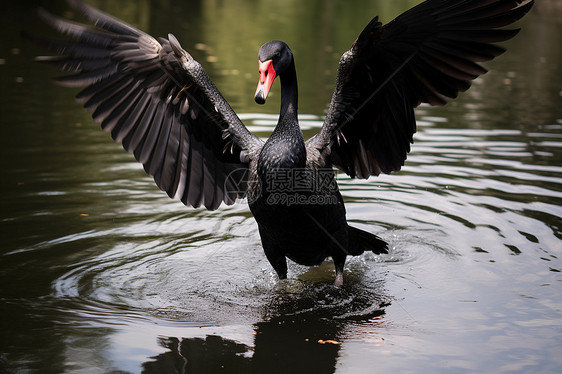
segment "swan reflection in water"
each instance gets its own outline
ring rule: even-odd
[[[375,327],[385,313],[385,308],[389,303],[371,292],[362,294],[358,290],[359,297],[355,296],[349,301],[349,295],[353,290],[331,287],[326,284],[313,286],[310,292],[278,294],[278,299],[268,306],[268,311],[274,316],[254,325],[254,340],[251,346],[217,335],[190,338],[164,337],[159,338],[159,344],[168,351],[148,360],[143,365],[143,373],[156,373],[175,372],[182,373],[201,372],[207,373],[224,372],[263,373],[312,372],[325,374],[334,372],[339,354],[341,333],[351,323],[367,322]],[[374,289],[380,295],[384,294],[381,281]],[[323,295],[328,299],[319,303],[318,295]],[[357,284],[353,287],[364,286]]]

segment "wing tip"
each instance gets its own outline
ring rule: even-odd
[[[187,55],[186,51],[182,48],[180,43],[176,37],[171,33],[168,34],[168,39],[171,47],[174,53],[177,58],[181,58],[183,56]]]

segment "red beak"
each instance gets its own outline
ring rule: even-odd
[[[260,104],[264,104],[269,93],[270,89],[277,74],[276,73],[273,67],[273,60],[268,60],[264,62],[259,61],[259,70],[260,76],[259,81],[255,95],[255,99],[256,103]]]

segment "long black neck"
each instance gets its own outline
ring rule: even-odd
[[[280,168],[300,168],[305,167],[306,159],[306,154],[304,138],[298,122],[297,113],[297,105],[298,95],[296,75],[294,62],[291,62],[289,68],[280,75],[281,85],[281,105],[279,122],[268,140],[262,149],[258,163],[258,172],[262,181],[266,180],[268,174]]]
[[[297,122],[298,102],[298,89],[295,65],[294,64],[294,60],[292,60],[289,67],[280,78],[281,82],[281,104],[280,113],[283,115],[292,117]]]
[[[288,132],[292,133],[297,132],[302,136],[298,122],[298,89],[295,65],[294,64],[294,60],[292,60],[288,68],[280,75],[281,91],[281,102],[279,123],[278,123],[274,133],[279,132]]]

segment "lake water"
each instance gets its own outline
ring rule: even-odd
[[[351,223],[386,239],[392,248],[387,256],[365,255],[347,260],[344,287],[333,288],[334,271],[331,262],[312,268],[289,264],[289,280],[280,282],[264,256],[256,226],[247,206],[241,203],[212,212],[185,207],[159,191],[137,163],[72,100],[76,91],[57,87],[48,80],[58,72],[31,61],[41,51],[21,40],[19,31],[48,32],[32,15],[32,5],[41,4],[58,14],[73,16],[63,1],[2,1],[0,12],[3,28],[0,41],[1,188],[0,201],[0,373],[250,373],[409,373],[554,373],[562,370],[562,128],[562,7],[559,2],[542,0],[520,24],[523,32],[506,44],[508,52],[486,66],[491,72],[476,81],[468,92],[443,108],[422,107],[417,111],[418,133],[403,171],[362,181],[338,176]],[[264,137],[275,127],[279,98],[278,82],[266,107],[252,103],[257,77],[257,49],[268,39],[283,39],[293,48],[299,79],[303,130],[308,137],[317,132],[333,86],[338,59],[373,15],[388,21],[417,1],[282,1],[99,1],[90,2],[160,37],[172,31],[205,68],[250,129]]]

